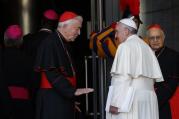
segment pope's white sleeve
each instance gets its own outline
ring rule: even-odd
[[[124,99],[129,86],[132,80],[132,78],[128,75],[114,75],[112,78],[111,86],[113,87],[111,98],[111,105],[116,107],[120,108],[124,102]]]

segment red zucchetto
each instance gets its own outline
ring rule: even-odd
[[[147,30],[154,28],[160,29],[163,30],[161,26],[158,24],[151,24],[153,25],[149,25],[147,28]]]
[[[70,20],[78,16],[76,13],[69,11],[64,12],[61,16],[60,15],[59,22],[63,22],[69,20]]]
[[[14,40],[17,40],[21,38],[23,33],[22,34],[22,30],[20,26],[18,25],[12,25],[10,26],[6,29],[5,34],[6,38]]]

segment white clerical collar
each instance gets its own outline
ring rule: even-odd
[[[129,36],[126,41],[130,41],[131,40],[135,37],[136,37],[136,34],[133,34]]]

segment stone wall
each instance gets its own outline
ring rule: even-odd
[[[166,40],[166,45],[178,51],[179,51],[179,1],[177,0],[141,0],[141,7],[140,5],[141,12],[140,14],[141,18],[144,23],[141,27],[139,31],[139,33],[141,36],[145,36],[147,26],[153,23],[157,23],[161,25],[164,28],[166,36],[165,42]]]

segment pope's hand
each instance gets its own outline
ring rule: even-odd
[[[119,114],[118,109],[118,107],[110,106],[109,112],[113,114],[117,114],[115,115]]]
[[[80,88],[76,90],[75,95],[76,96],[82,95],[83,94],[87,94],[94,91],[94,89],[90,88]]]

